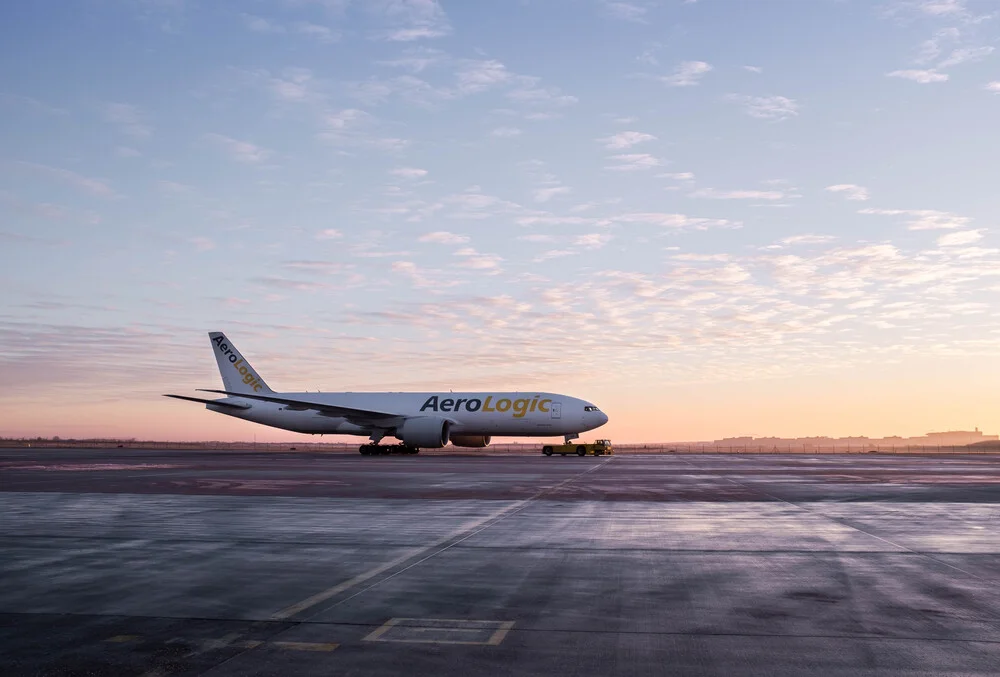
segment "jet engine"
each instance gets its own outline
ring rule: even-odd
[[[458,447],[479,448],[483,448],[489,445],[491,440],[491,436],[475,435],[454,435],[449,439],[453,445]]]
[[[451,424],[448,420],[437,417],[419,417],[406,419],[400,429],[398,437],[407,446],[419,448],[441,448],[448,444]]]

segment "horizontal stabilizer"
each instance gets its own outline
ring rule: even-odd
[[[164,394],[164,396],[172,398],[194,402],[198,403],[209,404],[237,409],[249,409],[251,405],[244,403],[236,403],[219,400],[211,400],[172,394]]]
[[[354,420],[374,421],[388,419],[405,418],[399,414],[355,408],[271,395],[249,394],[224,390],[204,389],[198,389],[204,392],[210,392],[286,405],[290,410],[314,410],[328,416],[342,417]]]

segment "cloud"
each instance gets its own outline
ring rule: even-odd
[[[949,78],[948,74],[938,72],[934,70],[914,70],[898,70],[887,73],[888,77],[896,77],[911,80],[918,83],[923,84],[935,83],[947,81]]]
[[[940,236],[937,240],[938,246],[946,247],[947,246],[961,246],[977,242],[983,238],[983,229],[972,230],[950,233]]]
[[[270,154],[270,152],[252,143],[236,139],[220,134],[215,133],[205,134],[205,138],[215,143],[221,147],[234,159],[240,162],[250,164],[256,164],[265,160]]]
[[[329,44],[336,42],[340,39],[340,34],[323,25],[302,21],[292,23],[292,30],[298,34],[307,36],[313,38],[322,43]]]
[[[248,30],[259,33],[266,34],[277,34],[286,32],[284,27],[268,19],[259,16],[243,13],[242,17]]]
[[[646,23],[645,16],[647,12],[647,8],[633,3],[605,0],[601,3],[605,12],[611,16],[618,19],[639,23]]]
[[[672,173],[667,173],[657,174],[655,178],[666,178],[681,181],[692,181],[695,179],[695,175],[690,172],[676,172]]]
[[[660,81],[670,86],[693,86],[699,84],[702,77],[713,69],[711,65],[702,61],[684,61],[675,70],[673,75],[659,78]]]
[[[336,229],[329,228],[319,231],[315,236],[316,239],[320,240],[341,239],[343,236],[342,232]]]
[[[499,138],[512,138],[522,134],[522,129],[511,127],[500,127],[493,129],[490,133],[491,136]]]
[[[933,16],[959,16],[967,13],[967,9],[964,0],[919,0],[913,4],[917,10],[922,13]]]
[[[648,154],[619,154],[611,157],[617,164],[607,166],[604,168],[614,171],[630,171],[645,170],[660,166],[663,164],[658,158]]]
[[[614,237],[606,233],[590,233],[576,237],[574,241],[574,245],[587,249],[598,249],[604,247]]]
[[[747,71],[755,74],[759,74],[763,72],[763,69],[760,67],[750,65],[746,65],[742,68]]]
[[[297,280],[285,278],[278,276],[265,276],[261,277],[251,278],[250,281],[261,285],[284,290],[313,291],[328,288],[328,284],[317,282]]]
[[[690,193],[690,197],[695,198],[722,199],[722,200],[741,199],[772,200],[780,200],[785,198],[786,194],[780,191],[737,190],[726,191],[709,188],[703,188]]]
[[[190,242],[195,245],[196,251],[203,252],[214,249],[216,245],[215,245],[214,241],[206,237],[195,237],[190,239]]]
[[[993,81],[983,86],[985,90],[1000,94],[1000,80],[996,81]]]
[[[704,230],[715,227],[726,228],[741,228],[743,223],[722,219],[714,219],[688,216],[684,214],[670,213],[644,212],[646,213],[627,213],[613,218],[614,221],[626,223],[636,223],[652,225],[672,229]]]
[[[376,33],[375,37],[389,41],[408,42],[423,39],[443,37],[452,31],[447,15],[437,0],[373,0],[364,4],[368,9],[380,15],[392,27]]]
[[[575,251],[566,249],[560,250],[548,250],[531,260],[534,263],[539,263],[553,259],[572,255],[576,253]]]
[[[14,165],[32,170],[60,180],[82,190],[97,196],[107,198],[117,197],[118,195],[105,180],[87,177],[72,171],[32,162],[16,161]]]
[[[873,215],[904,216],[911,217],[906,222],[909,230],[955,229],[967,226],[973,219],[957,215],[952,213],[933,210],[911,210],[867,208],[859,210],[859,214]]]
[[[351,266],[338,262],[315,260],[290,260],[282,263],[282,267],[290,270],[331,274],[340,273],[350,268]]]
[[[792,236],[782,239],[781,243],[785,245],[810,244],[822,244],[835,241],[837,238],[833,236],[825,235],[803,234],[805,235],[800,235]]]
[[[546,202],[559,195],[564,195],[572,192],[570,188],[565,186],[554,186],[550,187],[545,187],[536,189],[533,194],[534,200],[537,202]]]
[[[150,136],[152,132],[151,127],[143,121],[141,113],[135,106],[128,104],[115,102],[105,103],[102,109],[105,120],[120,127],[124,133],[137,138],[144,138]]]
[[[284,71],[281,77],[267,77],[267,89],[274,98],[289,102],[319,101],[322,97],[313,89],[314,79],[312,71],[304,68],[289,68]]]
[[[969,62],[975,62],[983,59],[992,54],[995,48],[991,46],[986,46],[975,48],[971,47],[961,48],[953,50],[949,57],[938,64],[938,68],[947,68]]]
[[[500,264],[503,260],[501,257],[487,254],[483,254],[472,248],[464,248],[454,252],[454,255],[465,259],[459,266],[485,272],[488,274],[497,274],[501,271]]]
[[[466,94],[481,92],[514,80],[515,76],[501,63],[495,60],[486,61],[469,61],[456,73],[457,87],[459,91]]]
[[[837,193],[843,193],[845,198],[852,201],[865,201],[869,199],[869,194],[867,189],[861,186],[850,184],[839,184],[826,187],[826,191]]]
[[[417,239],[421,242],[451,245],[455,245],[468,243],[471,239],[467,236],[446,231],[436,231],[424,234]]]
[[[349,108],[334,112],[328,112],[323,117],[324,130],[317,135],[320,140],[337,145],[371,147],[390,152],[396,152],[404,149],[409,145],[409,141],[393,137],[381,137],[374,133],[378,126],[375,117],[360,109]]]
[[[628,148],[637,144],[649,141],[656,140],[656,136],[646,133],[634,131],[624,131],[615,134],[609,137],[598,139],[607,148],[611,150],[619,150]]]
[[[64,116],[69,115],[68,111],[64,109],[52,106],[37,99],[27,96],[15,94],[0,92],[0,103],[7,105],[12,105],[21,106],[37,112],[53,115]]]
[[[783,96],[771,96],[761,97],[731,94],[726,98],[743,105],[746,113],[755,118],[776,121],[781,121],[798,115],[799,109],[798,103],[794,100]]]
[[[532,233],[526,235],[518,236],[516,240],[538,243],[554,242],[554,236],[545,234]]]
[[[390,67],[401,68],[412,73],[419,73],[432,66],[440,64],[448,60],[447,54],[439,50],[422,47],[416,47],[406,50],[402,56],[395,59],[375,62],[379,65]]]
[[[427,170],[418,168],[400,167],[401,168],[396,168],[390,171],[390,174],[401,178],[412,179],[418,179],[427,176],[428,172]]]

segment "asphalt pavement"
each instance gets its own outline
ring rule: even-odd
[[[109,449],[0,449],[0,675],[565,675],[995,675],[1000,673],[1000,455],[939,456],[823,455],[668,455],[593,457],[492,456],[364,457],[359,455]]]

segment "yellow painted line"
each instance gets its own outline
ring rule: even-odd
[[[489,645],[495,646],[500,644],[505,638],[514,625],[514,621],[502,622],[500,629],[499,627],[487,643]]]
[[[482,518],[468,522],[449,534],[425,546],[408,550],[398,557],[350,579],[313,595],[297,603],[277,611],[271,616],[269,620],[285,620],[360,584],[380,574],[439,547],[452,540],[462,537],[468,538],[479,527],[492,520],[501,518],[520,510],[532,501],[606,465],[613,457],[608,457],[605,461],[591,467],[583,472],[568,478],[552,486],[541,490],[529,498],[517,501]],[[413,565],[426,560],[427,556]]]
[[[125,643],[138,640],[141,637],[137,635],[117,635],[106,639],[105,642],[114,643]]]
[[[390,619],[384,624],[382,626],[363,638],[363,641],[380,641],[381,636],[390,630],[394,626],[404,619],[394,618]]]

